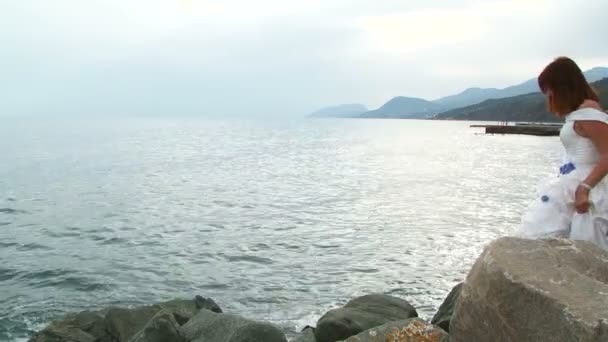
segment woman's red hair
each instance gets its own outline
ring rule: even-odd
[[[581,70],[572,59],[565,57],[559,57],[549,64],[545,68],[538,77],[538,84],[541,90],[548,98],[548,104],[549,110],[559,116],[564,116],[576,110],[586,99],[599,102],[599,97],[595,90],[590,86]]]

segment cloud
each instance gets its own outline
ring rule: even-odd
[[[608,27],[602,17],[608,8],[608,3],[602,0],[576,1],[407,1],[386,0],[371,2],[366,0],[300,1],[259,0],[255,2],[240,0],[213,1],[199,0],[110,0],[98,1],[54,0],[21,0],[0,3],[0,16],[5,28],[0,33],[0,49],[4,62],[1,70],[7,86],[1,89],[8,99],[0,107],[3,112],[23,113],[56,112],[169,114],[266,115],[302,115],[321,106],[347,102],[361,102],[374,108],[395,95],[437,97],[460,91],[469,86],[505,86],[530,78],[556,55],[571,55],[585,68],[608,64],[608,47],[603,43]]]
[[[413,54],[418,54],[422,51],[477,40],[485,35],[489,30],[488,26],[474,11],[459,9],[454,10],[440,9],[424,9],[420,10],[391,14],[365,17],[360,21],[364,35],[365,44],[372,50],[382,55],[394,55],[405,56]]]
[[[431,98],[460,91],[469,86],[502,87],[533,77],[547,63],[556,56],[567,55],[576,59],[584,69],[600,65],[608,65],[607,46],[599,44],[608,28],[607,23],[599,18],[608,8],[608,3],[601,1],[590,1],[582,4],[574,1],[496,1],[475,3],[463,7],[441,8],[434,7],[403,11],[366,18],[362,25],[367,33],[368,58],[382,62],[380,74],[388,75],[390,70],[407,77],[401,82],[393,79],[392,87],[402,94],[414,94]],[[573,17],[572,12],[581,14]]]

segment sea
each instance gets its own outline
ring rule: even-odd
[[[515,234],[523,212],[536,195],[537,183],[556,175],[563,151],[558,138],[514,135],[486,135],[469,122],[354,119],[278,119],[272,120],[177,118],[8,118],[0,118],[0,341],[26,341],[33,332],[67,313],[115,305],[130,306],[198,295],[213,298],[224,311],[277,324],[290,336],[307,325],[313,326],[323,313],[357,296],[372,293],[383,293],[409,300],[423,318],[430,319],[452,287],[462,281],[484,247],[494,239]]]

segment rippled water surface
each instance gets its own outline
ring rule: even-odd
[[[16,341],[66,312],[113,304],[147,303],[199,294],[213,298],[226,310],[254,319],[274,321],[290,333],[308,324],[313,325],[323,312],[363,293],[382,292],[409,299],[425,318],[430,318],[452,286],[462,280],[484,245],[493,239],[513,232],[540,179],[553,174],[562,150],[557,138],[483,135],[463,122],[376,120],[305,120],[281,122],[129,119],[88,120],[1,119],[0,132],[0,341]]]

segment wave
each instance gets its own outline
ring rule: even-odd
[[[0,213],[9,214],[14,214],[12,215],[19,214],[27,214],[28,212],[24,210],[15,209],[11,208],[0,208]]]

